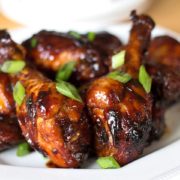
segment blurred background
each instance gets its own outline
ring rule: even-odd
[[[129,14],[132,9],[136,9],[140,12],[145,12],[152,16],[157,24],[165,27],[180,33],[180,25],[179,21],[180,17],[180,0],[28,0],[0,0],[0,28],[5,28],[12,29],[24,27],[34,27],[51,28],[55,27],[56,28],[64,25],[68,25],[72,27],[78,24],[84,24],[100,26],[107,26],[113,24],[119,24],[127,21]]]

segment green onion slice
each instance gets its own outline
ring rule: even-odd
[[[95,40],[96,34],[93,32],[88,32],[87,36],[89,41],[92,42]]]
[[[141,65],[139,71],[139,81],[147,93],[149,93],[151,91],[152,79],[148,73],[147,72],[144,65]]]
[[[126,73],[119,71],[114,71],[112,72],[108,74],[107,73],[107,77],[111,78],[112,79],[116,80],[122,83],[126,83],[131,80],[131,76],[127,73]]]
[[[24,156],[30,153],[31,151],[31,149],[28,143],[26,142],[19,144],[18,148],[16,152],[16,155],[20,157]]]
[[[69,31],[68,34],[77,39],[80,39],[81,37],[81,36],[78,32],[74,31]]]
[[[2,66],[1,67],[1,71],[3,72],[12,74],[20,72],[25,66],[25,62],[21,60],[9,60],[5,62],[4,62]]]
[[[32,48],[35,48],[36,47],[38,42],[36,38],[32,37],[34,38],[31,38],[30,43]]]
[[[56,87],[57,91],[64,95],[65,96],[66,96],[77,101],[82,102],[81,96],[79,95],[78,91],[75,86],[67,82],[61,80],[60,79],[58,83],[56,83]]]
[[[22,103],[25,96],[25,89],[22,84],[18,81],[14,87],[13,92],[13,97],[16,103],[20,106]]]
[[[118,53],[112,56],[112,68],[115,69],[123,65],[125,61],[125,50],[124,50],[122,51],[121,51]]]
[[[120,168],[120,166],[116,160],[111,156],[107,157],[99,157],[96,162],[97,162],[100,167],[104,169],[107,169]]]
[[[60,68],[56,75],[56,81],[59,82],[59,80],[67,81],[70,77],[74,69],[76,62],[75,61],[71,61],[67,63],[62,67]]]

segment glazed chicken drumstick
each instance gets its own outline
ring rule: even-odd
[[[30,145],[35,149],[41,152],[45,155],[49,157],[52,162],[59,167],[64,167],[68,168],[73,167],[79,167],[83,161],[87,158],[89,152],[90,140],[91,137],[90,128],[84,107],[84,104],[82,103],[67,97],[58,92],[56,88],[56,84],[35,70],[26,66],[24,69],[15,74],[8,74],[15,90],[16,84],[21,84],[21,89],[24,88],[25,92],[21,104],[16,102],[16,113],[20,127],[24,136]],[[7,58],[9,53],[14,52],[15,54],[16,45],[11,39],[9,35],[5,31],[1,31],[1,33],[6,35],[1,43],[3,46],[5,42],[12,42],[11,45],[10,50],[5,52]],[[11,56],[12,63],[18,60],[16,56]],[[8,60],[5,58],[1,60],[1,65],[5,63]],[[18,95],[18,99],[20,98]]]
[[[108,76],[100,78],[92,82],[87,91],[86,96],[86,101],[89,112],[93,122],[94,132],[95,149],[98,156],[113,156],[122,166],[138,158],[142,153],[147,143],[152,125],[152,99],[150,93],[146,93],[142,86],[137,80],[139,69],[140,68],[143,54],[146,49],[150,39],[151,31],[154,27],[154,23],[151,18],[145,15],[137,16],[135,12],[132,12],[131,17],[132,17],[133,25],[130,34],[128,45],[124,47],[126,53],[125,56],[125,64],[121,69],[130,74],[132,78],[128,83],[122,83]]]
[[[26,139],[32,147],[48,156],[52,162],[56,165],[60,167],[79,167],[83,161],[87,158],[89,151],[90,141],[90,137],[89,125],[87,117],[85,111],[83,103],[68,98],[57,92],[55,84],[43,76],[39,73],[28,68],[26,68],[16,76],[15,79],[22,83],[26,91],[26,95],[21,106],[16,106],[17,114],[20,126],[24,135]]]
[[[27,50],[27,59],[30,63],[35,65],[40,71],[45,72],[53,78],[53,77],[62,66],[72,61],[76,62],[74,70],[70,79],[70,81],[77,85],[81,85],[86,82],[88,82],[95,78],[99,77],[107,73],[108,69],[107,65],[109,61],[108,55],[112,53],[113,50],[122,45],[119,39],[114,36],[108,33],[100,33],[94,34],[95,38],[92,43],[88,40],[87,35],[83,35],[77,34],[75,38],[71,33],[61,33],[49,31],[41,31],[34,35],[29,39],[24,42],[23,45]],[[32,43],[34,40],[35,44]]]
[[[146,55],[145,62],[148,69],[148,71],[151,75],[153,79],[153,93],[155,96],[156,100],[160,102],[162,107],[163,105],[166,109],[167,107],[180,99],[180,90],[179,92],[180,86],[180,43],[176,40],[171,37],[167,36],[161,36],[154,38],[151,42]]]
[[[150,139],[149,140],[150,142],[155,139],[159,139],[160,137],[163,133],[165,128],[164,115],[166,109],[175,102],[177,102],[180,98],[180,70],[179,72],[180,66],[180,43],[176,40],[171,37],[167,36],[160,36],[156,37],[151,41],[145,57],[144,60],[148,72],[151,76],[153,80],[152,83],[153,105],[152,113],[153,119],[153,127],[151,133]]]
[[[12,94],[12,89],[10,79],[8,75],[4,73],[1,72],[0,75],[0,151],[7,149],[19,143],[24,139],[21,132],[16,116],[15,109],[15,103]]]
[[[15,108],[15,104],[12,93],[12,88],[10,78],[8,74],[1,72],[0,73],[0,151],[7,149],[19,143],[24,139],[17,120],[16,115]],[[9,40],[9,34],[4,31],[0,31],[0,63],[4,63],[4,59],[20,58],[20,59],[24,56],[24,52],[22,51],[21,47],[17,45],[13,42]]]
[[[151,32],[155,25],[152,19],[146,15],[137,15],[135,10],[131,14],[132,25],[128,42],[125,46],[121,42],[116,36],[106,32],[80,34],[76,32],[61,33],[53,31],[41,31],[19,45],[13,41],[8,33],[4,30],[0,30],[0,66],[1,70],[0,75],[0,151],[17,144],[25,139],[29,143],[31,147],[48,157],[55,167],[70,168],[77,168],[81,166],[93,149],[97,156],[102,157],[112,156],[120,165],[124,165],[136,159],[142,155],[144,148],[154,140],[160,138],[163,133],[165,128],[164,115],[166,109],[172,104],[180,99],[180,42],[168,36],[160,36],[151,40]],[[57,77],[57,73],[66,65],[72,62],[74,64],[68,80],[59,79],[57,83],[53,82]],[[24,66],[20,70],[13,72],[12,67],[14,63],[19,63]],[[78,86],[83,97],[84,103],[76,88],[65,80],[67,80]],[[7,71],[8,67],[12,70]]]

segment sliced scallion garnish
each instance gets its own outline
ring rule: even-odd
[[[74,31],[70,31],[67,33],[76,39],[80,39],[81,37],[81,36],[78,32]]]
[[[127,73],[126,73],[119,71],[114,71],[112,72],[108,74],[107,73],[107,77],[111,78],[112,79],[116,80],[122,83],[126,83],[131,80],[131,76]]]
[[[70,77],[74,69],[76,62],[75,61],[71,61],[65,64],[65,65],[60,68],[56,75],[56,81],[58,82],[60,80],[67,81]]]
[[[110,156],[106,157],[99,157],[96,162],[97,162],[100,167],[104,169],[109,169],[120,168],[120,166],[116,160],[115,161],[114,157]]]
[[[57,84],[56,82],[56,87],[57,91],[64,95],[65,96],[66,96],[77,101],[82,102],[81,96],[79,95],[78,91],[75,86],[67,82],[60,80],[59,80]]]
[[[16,103],[20,106],[22,103],[25,96],[25,89],[22,84],[18,81],[14,87],[13,92],[13,97]]]
[[[21,60],[7,60],[9,61],[5,61],[1,67],[1,71],[3,72],[12,74],[20,72],[25,66],[25,62]]]
[[[139,81],[147,93],[149,93],[151,91],[152,79],[148,73],[147,72],[144,65],[141,65],[139,71]]]
[[[24,156],[30,153],[31,152],[30,148],[31,149],[28,143],[26,142],[20,144],[19,143],[18,148],[16,152],[16,155],[20,157]]]
[[[36,47],[38,42],[36,38],[32,37],[34,38],[31,38],[30,43],[32,48],[35,48]]]
[[[112,68],[115,69],[123,65],[125,61],[125,50],[124,50],[122,51],[121,51],[118,53],[112,56]]]
[[[88,32],[87,36],[89,41],[92,42],[95,40],[96,34],[93,32]]]

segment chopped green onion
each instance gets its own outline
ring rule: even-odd
[[[60,79],[58,83],[56,83],[56,87],[57,91],[64,95],[65,96],[66,96],[77,101],[82,102],[82,100],[79,94],[77,89],[76,88],[76,87],[69,83],[61,80]]]
[[[95,40],[96,34],[93,32],[88,32],[87,36],[89,41],[92,42]]]
[[[22,103],[25,96],[25,90],[22,84],[18,81],[14,87],[13,92],[13,97],[16,103],[20,106]]]
[[[78,32],[74,31],[70,31],[67,33],[77,39],[80,39],[81,37],[81,36]]]
[[[151,91],[152,79],[148,73],[147,72],[144,65],[141,65],[139,71],[139,81],[147,93],[149,93]]]
[[[60,68],[56,75],[56,81],[58,82],[60,80],[67,81],[70,77],[72,73],[76,63],[75,61],[71,61],[67,63],[62,67]]]
[[[20,143],[16,152],[16,155],[20,157],[24,156],[30,153],[31,152],[30,148],[31,149],[28,143],[26,142],[25,142],[21,144]]]
[[[32,37],[34,38],[31,38],[30,43],[32,48],[35,48],[36,47],[38,42],[36,38]]]
[[[121,51],[118,53],[112,56],[112,68],[115,69],[123,65],[125,61],[125,50],[124,50],[122,51]]]
[[[119,71],[114,71],[112,72],[108,74],[107,73],[107,77],[111,78],[112,79],[116,80],[122,83],[126,83],[131,80],[131,76],[127,73],[126,73]]]
[[[1,68],[1,71],[6,73],[10,73],[11,74],[20,72],[25,66],[25,62],[21,60],[9,60],[5,62],[4,62]]]
[[[99,157],[96,162],[97,162],[100,167],[104,169],[107,169],[120,168],[120,166],[116,160],[111,156],[107,157]]]

